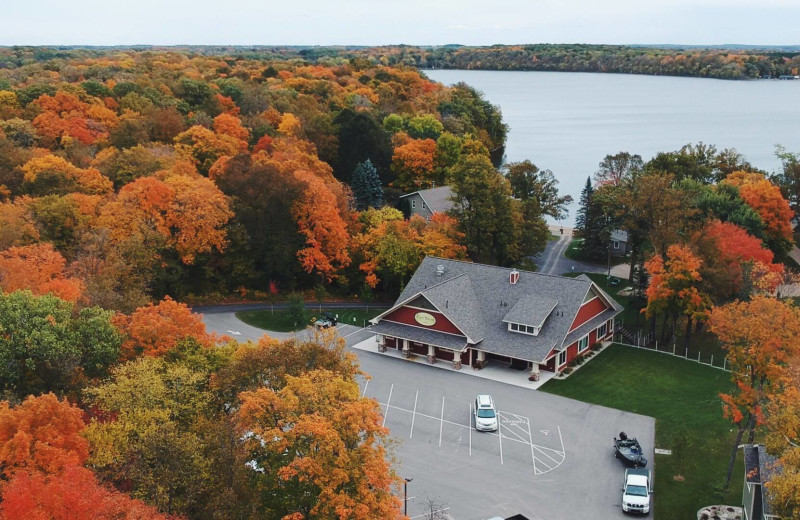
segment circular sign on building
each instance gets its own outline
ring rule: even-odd
[[[436,318],[429,313],[425,312],[419,312],[415,314],[414,318],[416,322],[424,326],[433,326],[436,322]]]

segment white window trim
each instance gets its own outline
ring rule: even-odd
[[[509,322],[507,322],[508,331],[515,332],[528,335],[537,336],[540,330],[539,327],[532,326]]]
[[[604,338],[607,334],[607,322],[603,322],[596,330],[596,336],[599,340],[599,338]],[[601,328],[603,329],[601,333]]]
[[[422,209],[427,209],[425,201],[423,199],[422,204]]]
[[[558,355],[557,364],[558,362],[558,367],[560,367],[566,364],[567,356],[567,349],[563,349],[565,350],[560,351]],[[563,354],[564,360],[562,363],[561,358]]]
[[[411,201],[411,207],[412,209],[416,209],[416,201],[417,200],[413,199]]]
[[[613,242],[613,249],[618,250],[619,248],[619,242],[615,240]]]
[[[578,340],[578,353],[581,353],[586,351],[589,347],[589,336],[588,334]],[[581,343],[585,340],[586,340],[585,345],[582,349],[581,347]]]

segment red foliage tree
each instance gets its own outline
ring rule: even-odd
[[[11,292],[23,289],[31,290],[35,295],[53,294],[64,300],[75,302],[81,298],[84,288],[82,280],[65,276],[65,258],[48,243],[40,243],[35,245],[12,247],[0,253],[0,289],[6,292]]]

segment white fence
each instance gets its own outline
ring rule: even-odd
[[[711,354],[704,357],[702,352],[698,350],[696,358],[689,348],[683,349],[678,349],[675,342],[674,344],[659,347],[658,341],[649,343],[642,337],[637,337],[637,344],[627,343],[620,333],[615,333],[615,342],[624,346],[656,352],[677,357],[729,372],[731,371],[727,368],[727,358],[722,356],[718,356],[717,361],[721,357],[723,362],[721,365],[715,365],[714,360],[715,356]]]

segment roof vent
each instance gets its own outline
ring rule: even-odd
[[[445,266],[442,264],[440,264],[436,266],[436,276],[440,277],[444,275],[445,271]]]
[[[515,285],[519,279],[520,273],[515,269],[510,272],[510,283],[511,285]]]

